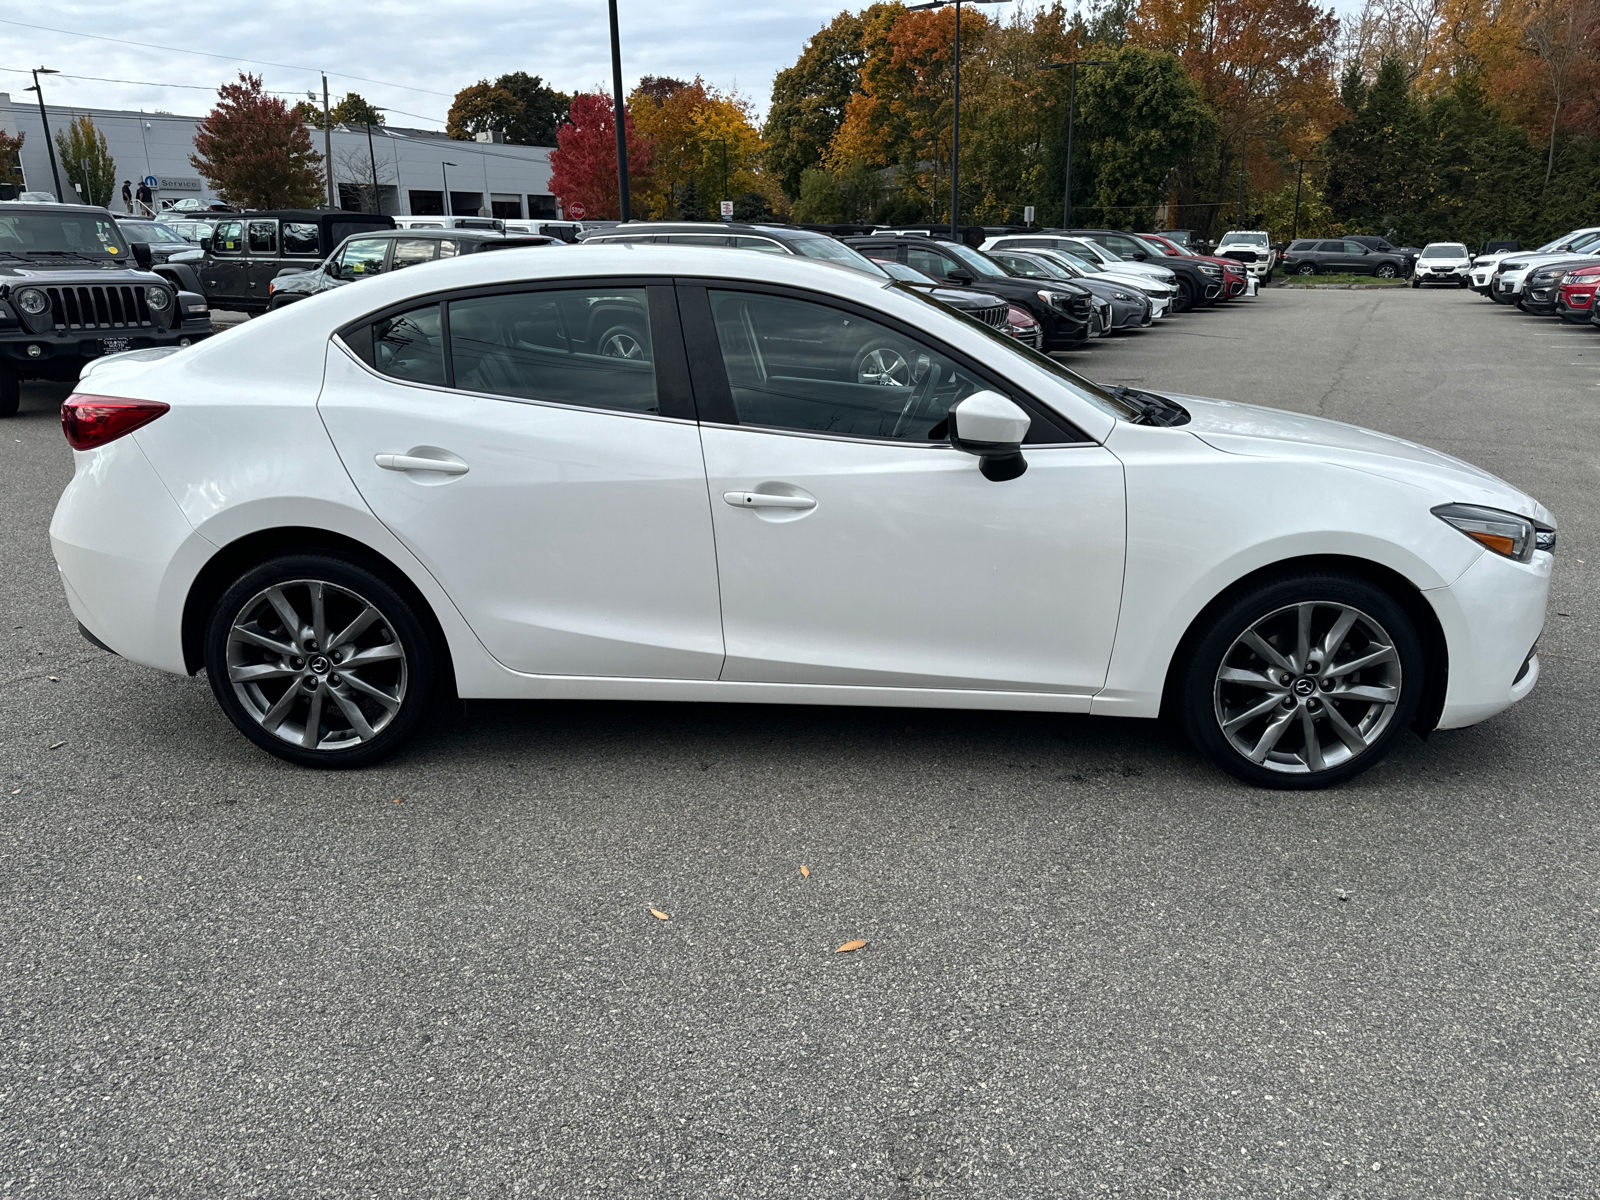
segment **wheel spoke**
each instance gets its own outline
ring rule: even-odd
[[[228,667],[230,680],[237,683],[258,682],[266,680],[298,677],[299,672],[285,665],[269,663],[249,665],[233,666]]]
[[[318,688],[311,696],[309,711],[301,738],[301,746],[310,749],[315,749],[320,741],[319,729],[326,691],[326,684],[319,684]]]
[[[327,647],[326,611],[324,585],[320,582],[311,582],[309,587],[311,606],[311,626],[318,648],[325,651]]]
[[[1332,662],[1348,636],[1358,616],[1356,610],[1345,608],[1324,637],[1321,644],[1321,656],[1324,664]]]
[[[1287,710],[1270,722],[1249,755],[1250,759],[1258,764],[1263,763],[1294,719],[1295,715],[1294,710]]]
[[[1263,673],[1235,667],[1224,667],[1219,673],[1218,682],[1238,684],[1244,686],[1281,691],[1281,687],[1277,681]]]
[[[299,692],[298,686],[290,686],[259,720],[262,727],[270,732],[276,732],[288,715],[296,700]]]
[[[1324,707],[1330,724],[1339,738],[1351,751],[1353,756],[1368,749],[1368,743],[1361,733],[1354,728],[1331,704]]]
[[[1350,685],[1325,694],[1324,698],[1329,701],[1338,700],[1354,700],[1387,705],[1395,704],[1399,698],[1399,690],[1391,686],[1369,685]]]
[[[397,643],[388,643],[358,651],[340,665],[340,670],[356,670],[382,662],[402,659],[405,655]]]
[[[1311,628],[1315,605],[1310,603],[1301,603],[1297,609],[1297,625],[1296,648],[1294,661],[1296,674],[1304,670],[1310,659],[1311,647]]]
[[[1298,675],[1296,668],[1255,630],[1251,628],[1239,640],[1272,665],[1283,671]]]
[[[341,676],[349,687],[371,697],[392,711],[399,707],[400,701],[388,693],[368,683],[353,674]]]
[[[1397,653],[1392,646],[1380,646],[1351,661],[1330,666],[1326,674],[1340,676],[1358,671],[1366,667],[1398,661]]]
[[[271,636],[254,627],[235,624],[230,632],[230,640],[243,641],[270,651],[283,657],[292,657],[298,653],[294,645]]]
[[[1326,765],[1314,718],[1310,712],[1302,708],[1300,712],[1301,724],[1305,742],[1305,761],[1309,770],[1315,773],[1324,770]]]
[[[1266,698],[1249,708],[1226,720],[1222,726],[1224,732],[1230,734],[1247,724],[1252,720],[1272,710],[1281,704],[1281,698],[1275,695]]]
[[[375,733],[358,704],[351,698],[342,694],[342,689],[330,689],[330,694],[345,718],[350,721],[353,731],[364,741],[372,739]]]
[[[289,636],[298,644],[300,640],[301,630],[301,619],[283,592],[281,587],[268,588],[265,594],[269,604],[273,607]]]
[[[357,638],[381,618],[376,608],[368,606],[348,625],[330,640],[325,649],[330,652]]]

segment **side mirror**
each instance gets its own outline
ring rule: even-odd
[[[948,413],[949,439],[955,449],[977,456],[981,473],[990,481],[1001,482],[1018,478],[1027,470],[1027,464],[1021,452],[1021,445],[1031,425],[1029,416],[1010,399],[994,391],[979,391],[967,397],[951,408]]]
[[[199,247],[203,253],[208,253],[212,250],[213,240],[210,235],[202,235],[199,240]]]
[[[973,277],[970,273],[959,270],[951,270],[946,273],[947,279],[951,282],[962,285],[971,284],[973,281]]]
[[[140,268],[148,270],[153,266],[153,254],[149,243],[133,242],[131,246],[133,257]]]
[[[1147,262],[1150,256],[1148,253],[1141,251],[1135,251],[1133,258],[1139,262]]]
[[[339,272],[338,263],[334,260],[330,259],[323,265],[323,270],[326,275],[332,278],[339,278]]]

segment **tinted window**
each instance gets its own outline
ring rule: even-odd
[[[339,254],[338,278],[348,281],[369,277],[382,272],[387,244],[386,239],[366,239],[347,242]]]
[[[951,405],[983,387],[980,381],[910,338],[854,314],[809,301],[749,293],[712,291],[710,296],[717,336],[739,420],[744,425],[825,432],[860,437],[929,441]]]
[[[999,262],[1014,274],[1029,278],[1053,278],[1058,277],[1046,268],[1030,260],[1018,255],[1009,255],[1001,253],[993,255]]]
[[[532,292],[452,301],[449,310],[451,352],[457,388],[506,396],[642,413],[659,411],[646,293],[641,287],[596,291],[575,289]]]
[[[253,220],[248,223],[248,238],[249,250],[255,254],[277,254],[277,222],[272,220]]]
[[[675,234],[669,236],[664,240],[672,244],[727,247],[729,241],[728,235],[684,234]]]
[[[733,239],[733,247],[777,254],[788,254],[789,252],[781,246],[774,242],[763,238],[740,236]]]
[[[1347,241],[1343,243],[1343,252],[1350,254],[1362,254],[1367,248],[1358,243],[1351,241]]]
[[[244,229],[243,222],[231,221],[219,223],[213,236],[212,251],[217,254],[232,255],[242,253],[243,247]]]
[[[1120,256],[1127,258],[1133,258],[1140,254],[1148,255],[1154,252],[1150,247],[1136,243],[1133,239],[1114,234],[1105,236],[1104,241],[1109,248]],[[1159,252],[1165,254],[1164,250]]]
[[[282,226],[282,246],[284,255],[315,256],[319,254],[318,226],[314,223],[294,222],[285,222]]]
[[[445,384],[445,375],[439,306],[435,304],[375,323],[372,330],[374,365],[380,372],[405,381],[440,386]]]
[[[908,265],[938,280],[947,281],[949,271],[955,266],[939,252],[919,246],[907,246],[906,251],[906,261]]]
[[[391,268],[395,270],[433,260],[439,243],[434,239],[411,238],[395,239],[391,263]]]

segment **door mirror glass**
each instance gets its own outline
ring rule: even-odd
[[[324,265],[323,269],[325,274],[330,277],[337,278],[339,274],[339,270],[338,263],[334,260],[330,259]]]
[[[980,472],[989,480],[999,482],[1017,478],[1028,469],[1020,448],[1031,424],[1028,414],[1010,399],[996,392],[986,390],[973,393],[952,406],[949,411],[949,439],[954,448],[979,457]]]
[[[209,252],[212,247],[212,238],[208,235],[202,235],[199,239],[199,246],[202,253]]]

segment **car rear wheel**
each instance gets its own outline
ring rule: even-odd
[[[1318,268],[1314,263],[1308,262],[1304,262],[1297,265],[1295,269],[1296,274],[1302,276],[1313,276],[1318,274]]]
[[[1178,279],[1177,284],[1177,293],[1173,303],[1174,310],[1179,313],[1186,313],[1194,309],[1195,297],[1195,292],[1192,284],[1186,279]]]
[[[258,565],[237,578],[214,605],[205,634],[204,661],[213,690],[224,711],[245,736],[270,753],[299,765],[333,769],[365,765],[392,753],[424,717],[437,683],[440,657],[427,628],[410,603],[390,581],[361,563],[329,553],[286,555]]]
[[[1424,682],[1425,664],[1420,640],[1407,614],[1388,594],[1359,577],[1317,573],[1286,577],[1259,585],[1227,604],[1197,641],[1180,676],[1181,722],[1194,745],[1223,770],[1255,786],[1284,789],[1316,789],[1344,781],[1381,761],[1414,717]]]
[[[0,418],[11,416],[17,412],[20,405],[20,379],[7,367],[0,364]]]

